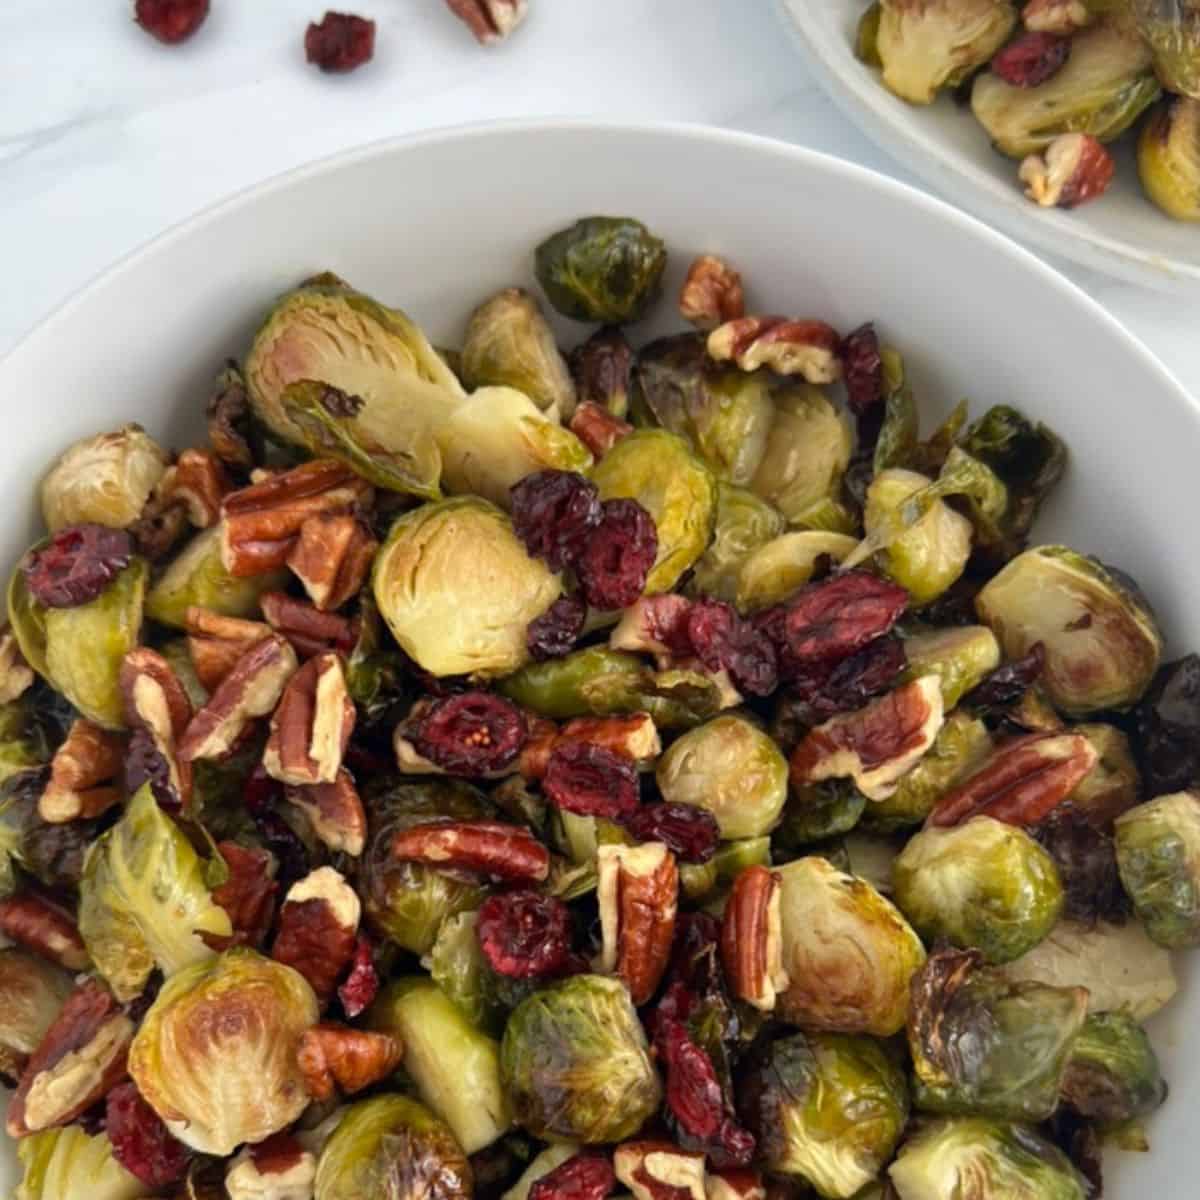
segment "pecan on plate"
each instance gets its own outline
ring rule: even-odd
[[[619,844],[601,845],[597,854],[598,881],[597,885],[602,943],[596,966],[602,973],[616,973],[626,984],[636,1007],[646,1003],[657,988],[669,960],[675,925],[678,895],[678,873],[675,857],[663,843],[653,842],[631,847]]]
[[[87,978],[68,999],[28,1061],[9,1105],[6,1126],[9,1136],[19,1138],[35,1132],[63,1125],[75,1119],[125,1076],[127,1052],[134,1033],[134,1024],[102,982],[95,978]]]
[[[774,1009],[777,994],[787,988],[790,979],[783,965],[780,902],[781,885],[778,875],[764,866],[754,865],[744,869],[735,879],[722,920],[721,951],[727,978],[733,994],[761,1011],[769,1012]]]
[[[390,1075],[400,1063],[404,1048],[398,1039],[388,1034],[354,1029],[338,1023],[323,1022],[308,1030],[301,1037],[297,1051],[298,1065],[310,1094],[315,1101],[331,1101],[339,1092],[349,1096]]]
[[[178,743],[193,716],[191,701],[167,660],[155,651],[145,647],[137,647],[126,655],[119,672],[119,682],[123,698],[126,721],[135,732],[135,742],[139,731],[148,742],[142,753],[158,761],[148,769],[142,765],[153,785],[158,801],[185,809],[191,797],[192,772],[190,764],[179,760]],[[125,777],[130,778],[128,762]]]
[[[493,821],[437,821],[410,827],[394,835],[390,848],[391,857],[400,861],[418,861],[431,866],[464,870],[507,881],[542,882],[549,875],[550,857],[547,848],[525,828]]]
[[[230,617],[202,607],[189,606],[185,615],[188,651],[197,677],[207,692],[213,692],[247,650],[271,634],[271,627],[263,622]]]
[[[718,1170],[709,1170],[705,1182],[707,1200],[766,1200],[766,1190],[761,1174],[752,1168],[727,1168]]]
[[[272,1136],[263,1142],[245,1147],[231,1162],[224,1179],[224,1192],[230,1200],[312,1200],[316,1174],[317,1158],[290,1133],[284,1132]]]
[[[306,519],[300,529],[298,540],[287,561],[287,565],[302,583],[306,592],[318,610],[327,611],[338,609],[359,592],[368,574],[378,543],[356,517],[348,514],[321,513]]]
[[[72,971],[81,971],[88,965],[89,956],[74,919],[65,909],[38,893],[26,892],[0,900],[0,934],[53,963]]]
[[[691,263],[681,290],[678,304],[680,315],[699,329],[711,330],[724,323],[742,318],[745,312],[743,287],[740,274],[722,259],[712,255],[700,255]]]
[[[331,850],[357,857],[363,852],[366,834],[366,814],[353,780],[348,771],[341,768],[332,782],[287,787],[285,793],[287,799],[305,814],[316,837]]]
[[[569,428],[587,447],[596,459],[600,459],[620,440],[633,431],[633,426],[611,413],[608,409],[593,401],[585,401],[578,404],[569,422]]]
[[[1102,143],[1092,135],[1077,133],[1066,133],[1055,138],[1042,153],[1028,156],[1020,164],[1018,178],[1025,186],[1025,195],[1040,206],[1070,209],[1098,198],[1109,188],[1115,173],[1114,160]]]
[[[628,1142],[617,1146],[614,1152],[613,1164],[616,1177],[629,1188],[635,1200],[706,1200],[705,1155],[699,1152],[686,1151],[670,1142],[648,1139]]]
[[[709,356],[716,361],[733,361],[741,370],[752,371],[765,366],[780,375],[798,375],[811,384],[829,384],[842,379],[843,366],[840,356],[841,338],[831,326],[820,320],[793,320],[778,316],[756,317],[750,316],[727,321],[709,333],[706,345]]]
[[[337,650],[347,653],[353,648],[357,638],[356,622],[333,613],[321,612],[313,605],[279,592],[268,592],[262,596],[260,602],[264,616],[270,627],[287,638],[301,657],[306,658],[330,650]]]
[[[54,824],[96,817],[120,801],[121,793],[116,780],[122,769],[125,739],[119,735],[105,730],[84,718],[78,718],[72,724],[65,739],[52,758],[49,780],[38,801],[38,813],[42,820]]]
[[[219,520],[223,498],[232,490],[232,484],[219,459],[210,450],[186,449],[165,473],[156,490],[156,495],[165,504],[176,504],[183,508],[191,525],[200,529],[209,528]]]
[[[572,718],[560,730],[549,722],[530,723],[529,737],[519,756],[518,767],[520,774],[529,779],[539,779],[544,777],[552,752],[566,742],[582,742],[601,747],[639,763],[650,762],[661,753],[661,740],[653,720],[648,713],[636,713],[624,716]]]
[[[469,28],[480,45],[490,45],[506,39],[527,16],[528,0],[446,0],[447,8]]]
[[[6,704],[15,700],[31,686],[34,680],[34,673],[22,656],[14,634],[4,626],[0,636],[0,704]]]
[[[263,765],[268,775],[286,784],[299,785],[333,783],[336,779],[355,724],[356,709],[348,693],[340,658],[335,654],[326,652],[309,659],[288,681],[271,719],[269,736],[263,754]]]
[[[315,870],[292,886],[280,911],[278,931],[272,949],[272,957],[299,972],[309,983],[323,1008],[332,999],[337,981],[354,956],[361,906],[357,895],[338,871],[327,866]]]

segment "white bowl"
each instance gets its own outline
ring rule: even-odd
[[[1114,148],[1118,171],[1113,184],[1101,200],[1072,211],[1041,209],[1025,198],[1017,180],[1017,163],[993,150],[986,133],[971,114],[945,95],[930,107],[913,106],[894,96],[882,85],[878,72],[857,61],[853,52],[855,29],[868,0],[778,0],[779,7],[816,79],[845,113],[884,149],[947,198],[1024,243],[1104,273],[1162,290],[1200,291],[1200,228],[1168,218],[1145,198],[1140,188],[1129,134]]]
[[[552,121],[467,128],[384,143],[300,170],[241,195],[166,234],[94,282],[0,361],[0,392],[8,406],[6,468],[0,484],[9,516],[0,528],[0,560],[13,561],[35,535],[34,488],[46,465],[70,440],[135,419],[177,445],[197,427],[214,373],[226,356],[239,354],[273,296],[318,270],[330,269],[411,313],[437,342],[456,343],[474,303],[501,285],[531,282],[531,250],[540,239],[584,213],[634,214],[666,239],[672,257],[665,296],[673,297],[689,259],[702,250],[726,255],[743,271],[752,308],[826,318],[843,331],[876,317],[887,340],[904,348],[927,420],[966,395],[976,409],[1010,402],[1056,427],[1073,452],[1073,463],[1037,533],[1099,554],[1136,575],[1156,604],[1177,651],[1200,645],[1200,556],[1194,555],[1193,484],[1200,453],[1200,411],[1161,365],[1083,292],[983,224],[888,178],[804,149],[730,132],[690,127],[628,127],[586,122]],[[1174,1095],[1152,1124],[1155,1152],[1115,1162],[1110,1197],[1182,1196],[1180,1180],[1200,1176],[1200,1151],[1189,1101],[1200,1092],[1200,1000],[1191,959],[1192,986],[1159,1018],[1154,1031]],[[0,1194],[12,1183],[13,1148],[0,1146]],[[679,326],[668,298],[661,306],[661,329]],[[563,326],[563,341],[574,345],[585,329]]]

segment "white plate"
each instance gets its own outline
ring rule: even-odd
[[[881,83],[878,72],[857,61],[853,52],[855,29],[868,0],[778,0],[779,8],[817,80],[844,112],[884,149],[947,198],[1024,243],[1107,274],[1159,289],[1200,292],[1200,226],[1170,220],[1142,196],[1129,134],[1114,149],[1118,174],[1104,198],[1073,211],[1043,210],[1026,199],[1017,181],[1017,162],[992,150],[986,133],[970,113],[944,94],[931,107],[912,106],[892,95]]]
[[[690,256],[705,250],[727,255],[742,270],[754,308],[825,317],[843,330],[875,317],[888,340],[904,348],[927,416],[968,395],[976,409],[1012,402],[1056,427],[1071,448],[1074,463],[1037,532],[1046,540],[1067,540],[1125,568],[1143,581],[1178,649],[1200,645],[1200,555],[1194,554],[1194,476],[1200,456],[1200,411],[1161,365],[1093,301],[1045,265],[971,217],[882,175],[800,148],[720,130],[551,121],[469,128],[384,143],[301,170],[246,192],[161,237],[91,284],[0,362],[0,392],[6,403],[0,563],[14,560],[34,536],[34,485],[50,460],[73,439],[135,419],[177,446],[197,427],[214,373],[227,355],[240,353],[272,297],[318,270],[330,269],[411,313],[437,342],[457,343],[472,305],[501,285],[531,283],[531,250],[540,239],[585,213],[633,214],[666,239],[671,255],[666,295],[673,296]],[[1200,1178],[1200,1154],[1191,1101],[1200,1093],[1200,995],[1194,985],[1200,957],[1181,964],[1194,983],[1154,1025],[1174,1095],[1152,1124],[1155,1153],[1120,1160],[1109,1197],[1183,1197],[1180,1180]],[[11,1144],[0,1145],[0,1195],[14,1182]],[[678,327],[670,301],[663,301],[658,327]],[[561,327],[566,345],[584,337],[583,326]]]

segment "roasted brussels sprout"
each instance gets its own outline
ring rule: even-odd
[[[34,717],[30,704],[23,699],[19,699],[0,705],[0,786],[18,773],[45,765],[52,756],[45,729]]]
[[[16,1083],[29,1056],[37,1047],[73,988],[71,976],[63,969],[20,949],[0,948],[0,1081],[12,1086]]]
[[[433,982],[457,1007],[462,1016],[475,1028],[493,1031],[501,1027],[503,1011],[496,997],[490,970],[480,946],[477,928],[477,911],[465,911],[443,919],[427,957],[421,961],[428,967]]]
[[[557,311],[574,320],[618,324],[640,318],[658,294],[667,256],[664,244],[643,225],[634,219],[596,216],[581,219],[542,242],[535,250],[535,274],[549,301]]]
[[[1194,0],[1133,0],[1131,7],[1135,17],[1138,30],[1153,52],[1154,68],[1164,88],[1171,92],[1195,99],[1200,99],[1200,5]]]
[[[1200,945],[1200,795],[1189,791],[1163,796],[1132,808],[1115,821],[1117,861],[1122,883],[1151,939],[1170,950]]]
[[[233,932],[227,913],[214,903],[205,880],[205,865],[177,825],[159,808],[148,783],[135,794],[118,823],[101,836],[89,849],[80,886],[79,929],[93,962],[120,1000],[131,1000],[140,993],[155,966],[170,976],[190,965],[207,963],[214,955],[199,934],[227,937]]]
[[[476,308],[469,320],[461,353],[461,376],[469,389],[497,386],[520,391],[541,410],[554,414],[564,421],[574,412],[576,396],[574,383],[555,341],[554,335],[536,299],[523,289],[507,287]]]
[[[783,964],[792,982],[778,998],[777,1016],[807,1029],[891,1036],[903,1028],[908,1007],[909,983],[925,959],[922,943],[895,907],[866,882],[841,872],[822,857],[809,856],[780,867]]]
[[[461,497],[416,508],[396,521],[376,557],[371,580],[377,607],[402,649],[424,669],[435,675],[471,674],[482,677],[508,674],[527,662],[526,627],[561,594],[561,580],[539,560],[529,557],[504,513],[486,501],[473,497]]]
[[[814,1033],[796,1034],[773,1042],[742,1082],[751,1124],[767,1166],[773,1173],[799,1176],[809,1182],[822,1197],[847,1200],[877,1176],[896,1148],[908,1116],[907,1090],[903,1074],[881,1045],[868,1037]]]
[[[634,655],[601,647],[590,647],[559,658],[528,665],[499,683],[499,691],[519,705],[541,716],[560,720],[589,715],[598,715],[606,710],[600,696],[607,693],[613,679],[623,688],[633,689],[647,674],[645,663]]]
[[[933,630],[913,635],[905,640],[904,649],[909,665],[904,679],[913,679],[925,675],[936,675],[940,683],[944,710],[949,713],[965,694],[982,682],[984,678],[1000,665],[1001,655],[999,643],[991,630],[984,626],[973,625]]]
[[[501,1049],[502,1077],[519,1123],[535,1136],[549,1140],[571,1140],[589,1144],[621,1141],[635,1133],[657,1108],[662,1097],[661,1085],[650,1059],[644,1033],[624,984],[616,978],[579,974],[538,991],[523,1001],[513,1012],[506,1026]]]
[[[1088,1016],[1073,1044],[1062,1085],[1062,1096],[1077,1113],[1106,1127],[1147,1115],[1161,1105],[1166,1096],[1166,1085],[1162,1078],[1157,1057],[1147,1035],[1131,1017],[1121,1012],[1102,1012]]]
[[[849,779],[835,779],[793,789],[784,809],[776,839],[783,846],[794,848],[840,836],[856,827],[868,802]]]
[[[637,500],[653,517],[658,535],[658,555],[646,582],[646,593],[668,592],[702,555],[712,534],[716,515],[717,491],[712,474],[691,451],[683,438],[663,430],[640,429],[623,438],[593,467],[592,476],[603,499],[626,498]]]
[[[155,1190],[138,1179],[117,1162],[107,1135],[102,1132],[90,1136],[80,1125],[70,1125],[33,1134],[18,1141],[16,1151],[24,1174],[15,1192],[14,1200],[61,1200],[78,1194],[82,1185],[90,1200],[138,1200],[151,1194]]]
[[[808,583],[819,566],[825,562],[838,563],[852,552],[858,543],[855,539],[840,533],[816,531],[795,531],[782,534],[749,553],[742,562],[736,576],[735,603],[743,613],[752,613],[779,603]]]
[[[473,1176],[469,1162],[450,1130],[421,1104],[403,1095],[383,1094],[350,1105],[319,1156],[313,1200],[359,1200],[367,1196],[375,1200],[470,1200],[473,1193]]]
[[[1036,983],[1012,983],[995,970],[983,968],[977,951],[942,950],[931,956],[914,983],[907,1035],[915,1072],[914,1104],[920,1109],[951,1115],[977,1114],[1030,1122],[1048,1118],[1057,1105],[1068,1056],[1087,1014],[1088,992],[1082,987],[1058,988]]]
[[[1062,1151],[1025,1124],[1012,1124],[976,1116],[928,1122],[903,1144],[896,1162],[889,1168],[889,1178],[901,1200],[964,1200],[968,1196],[982,1200],[1086,1200],[1090,1190]]]
[[[878,50],[878,35],[881,18],[881,5],[879,0],[874,0],[860,17],[856,30],[854,51],[857,58],[866,65],[879,69],[883,66]]]
[[[1179,221],[1200,222],[1200,99],[1188,97],[1167,97],[1152,113],[1143,126],[1139,136],[1137,157],[1139,176],[1146,195],[1164,212]]]
[[[882,66],[884,84],[896,95],[913,104],[930,104],[941,89],[958,85],[1002,47],[1018,21],[1016,5],[998,0],[880,0],[878,24],[873,39],[873,49]]]
[[[961,825],[949,828],[929,827],[913,836],[897,859],[894,876],[895,902],[928,944],[942,938],[957,946],[978,948],[990,963],[1010,962],[1029,951],[1049,933],[1061,914],[1064,900],[1062,883],[1050,854],[1021,829],[986,816],[977,816]]]
[[[711,543],[695,565],[685,589],[691,595],[707,595],[732,603],[736,597],[739,568],[746,558],[758,548],[768,543],[784,531],[787,523],[780,512],[748,490],[719,482],[714,533]]]
[[[301,1035],[318,1021],[318,1002],[308,983],[297,971],[240,946],[181,970],[166,981],[139,1028],[130,1047],[128,1070],[142,1095],[178,1139],[202,1153],[229,1155],[243,1142],[259,1142],[293,1122],[310,1101],[296,1058]]]
[[[1102,723],[1073,725],[1072,731],[1084,735],[1097,753],[1097,763],[1068,797],[1072,806],[1087,817],[1097,828],[1106,828],[1119,816],[1137,804],[1141,787],[1141,781],[1127,736],[1114,726]]]
[[[1147,689],[1158,666],[1163,642],[1155,618],[1138,591],[1124,576],[1064,546],[1047,545],[1026,550],[993,577],[975,599],[979,617],[996,633],[1007,660],[1019,659],[1038,643],[1044,647],[1045,663],[1041,684],[1056,707],[1071,716],[1081,716],[1104,709],[1121,709],[1135,703]]]
[[[753,722],[737,715],[723,715],[679,737],[659,760],[655,778],[665,800],[690,804],[710,810],[716,818],[724,840],[756,837],[770,832],[778,822],[787,796],[787,763],[775,742]]]
[[[1017,159],[1044,150],[1055,137],[1068,132],[1087,133],[1106,143],[1122,134],[1159,95],[1161,87],[1151,68],[1151,52],[1133,32],[1116,20],[1108,20],[1080,32],[1072,39],[1070,56],[1064,66],[1046,82],[1031,88],[1015,87],[989,71],[979,76],[972,87],[971,108],[999,151]]]

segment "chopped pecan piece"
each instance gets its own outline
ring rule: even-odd
[[[279,927],[272,950],[272,957],[296,970],[306,978],[323,1008],[332,999],[337,981],[354,956],[361,906],[357,895],[337,870],[322,866],[294,884],[289,891],[280,912]]]
[[[138,647],[128,653],[122,663],[119,678],[127,723],[135,730],[145,731],[161,764],[165,785],[155,786],[155,794],[160,803],[186,808],[191,796],[192,774],[190,764],[180,761],[177,742],[183,735],[193,715],[190,700],[167,660],[161,655],[147,647]]]
[[[345,617],[320,611],[312,605],[293,598],[281,592],[270,592],[263,595],[260,602],[264,616],[271,628],[288,639],[301,657],[308,657],[330,650],[337,650],[348,653],[353,647],[357,638],[355,623]]]
[[[274,1135],[261,1143],[245,1147],[232,1161],[224,1179],[225,1192],[231,1200],[312,1200],[316,1174],[316,1157],[288,1132]]]
[[[263,753],[263,765],[269,775],[282,782],[294,785],[333,783],[336,779],[355,724],[356,709],[348,693],[340,658],[336,654],[323,653],[308,660],[288,681],[271,720],[270,734]]]
[[[353,1094],[391,1074],[400,1063],[404,1048],[398,1039],[388,1034],[354,1029],[337,1023],[322,1023],[303,1033],[298,1048],[298,1063],[310,1095],[317,1101],[331,1100],[340,1092],[346,1095]]]
[[[471,31],[479,43],[486,46],[504,40],[524,19],[527,13],[528,0],[446,0],[447,6]]]
[[[577,405],[569,423],[569,428],[587,447],[596,459],[600,459],[619,441],[634,430],[632,425],[614,415],[606,408],[592,401],[585,401]]]
[[[185,624],[189,654],[198,679],[207,691],[213,692],[247,650],[271,634],[271,627],[262,622],[229,617],[201,607],[191,606],[186,611]]]
[[[115,781],[121,771],[125,741],[120,735],[105,730],[84,718],[78,718],[72,724],[65,739],[52,758],[49,780],[38,801],[38,813],[42,820],[55,824],[98,816],[121,800],[121,792]]]
[[[227,881],[213,890],[212,898],[229,916],[234,932],[233,943],[258,947],[266,937],[274,912],[274,898],[278,886],[273,878],[275,867],[274,858],[266,850],[244,847],[231,841],[221,841],[216,846],[229,872]]]
[[[741,370],[752,371],[764,366],[781,375],[798,375],[813,384],[828,384],[841,380],[843,369],[840,353],[841,339],[832,327],[820,320],[791,320],[784,317],[744,317],[725,322],[710,333],[706,345],[709,356],[716,361],[733,361]]]
[[[360,591],[369,571],[378,543],[354,515],[322,513],[307,519],[300,528],[298,540],[286,563],[300,580],[316,608],[322,611],[338,609]]]
[[[1031,32],[1056,34],[1062,36],[1068,36],[1089,25],[1093,18],[1085,0],[1028,0],[1021,12],[1023,24]]]
[[[780,881],[778,875],[760,864],[745,868],[737,877],[726,905],[722,923],[721,951],[727,978],[734,995],[762,1011],[769,1012],[774,1009],[777,994],[787,989],[789,978],[783,965],[780,905]]]
[[[88,965],[89,956],[74,920],[64,909],[38,893],[26,892],[0,901],[0,933],[42,957],[69,970],[80,971]]]
[[[1040,206],[1073,208],[1097,198],[1107,190],[1115,174],[1115,161],[1101,142],[1091,134],[1067,133],[1055,138],[1041,155],[1029,155],[1019,166],[1019,180],[1026,185],[1025,195]]]
[[[14,635],[10,629],[4,627],[0,637],[0,704],[6,704],[15,700],[31,686],[34,680],[34,673],[22,656]]]
[[[705,1154],[686,1150],[669,1142],[657,1140],[640,1140],[621,1144],[615,1148],[613,1162],[615,1174],[630,1190],[636,1200],[705,1200]]]
[[[711,330],[724,323],[744,317],[744,294],[740,274],[720,258],[712,255],[703,255],[696,258],[690,266],[679,296],[679,311],[683,318],[702,330]]]
[[[719,1170],[710,1170],[706,1176],[705,1185],[707,1200],[766,1200],[766,1190],[760,1172],[750,1168],[727,1168]]]
[[[232,484],[220,461],[211,451],[189,449],[182,452],[176,462],[168,469],[156,490],[156,494],[166,504],[176,504],[182,506],[191,524],[200,529],[206,529],[216,523],[220,516],[222,500],[232,489]]]
[[[332,782],[303,786],[291,786],[286,789],[286,798],[306,815],[317,838],[331,850],[357,857],[363,852],[366,833],[366,814],[354,782],[348,771],[342,768]]]
[[[493,821],[456,822],[438,821],[414,826],[395,835],[390,848],[392,857],[401,861],[419,861],[435,867],[454,868],[509,881],[541,882],[548,877],[550,860],[547,848],[526,829]]]
[[[517,761],[520,773],[530,780],[544,777],[552,752],[567,742],[582,742],[601,747],[640,763],[649,762],[661,753],[661,740],[653,720],[648,713],[636,713],[625,716],[576,718],[567,722],[560,731],[548,721],[531,727],[529,737]]]

